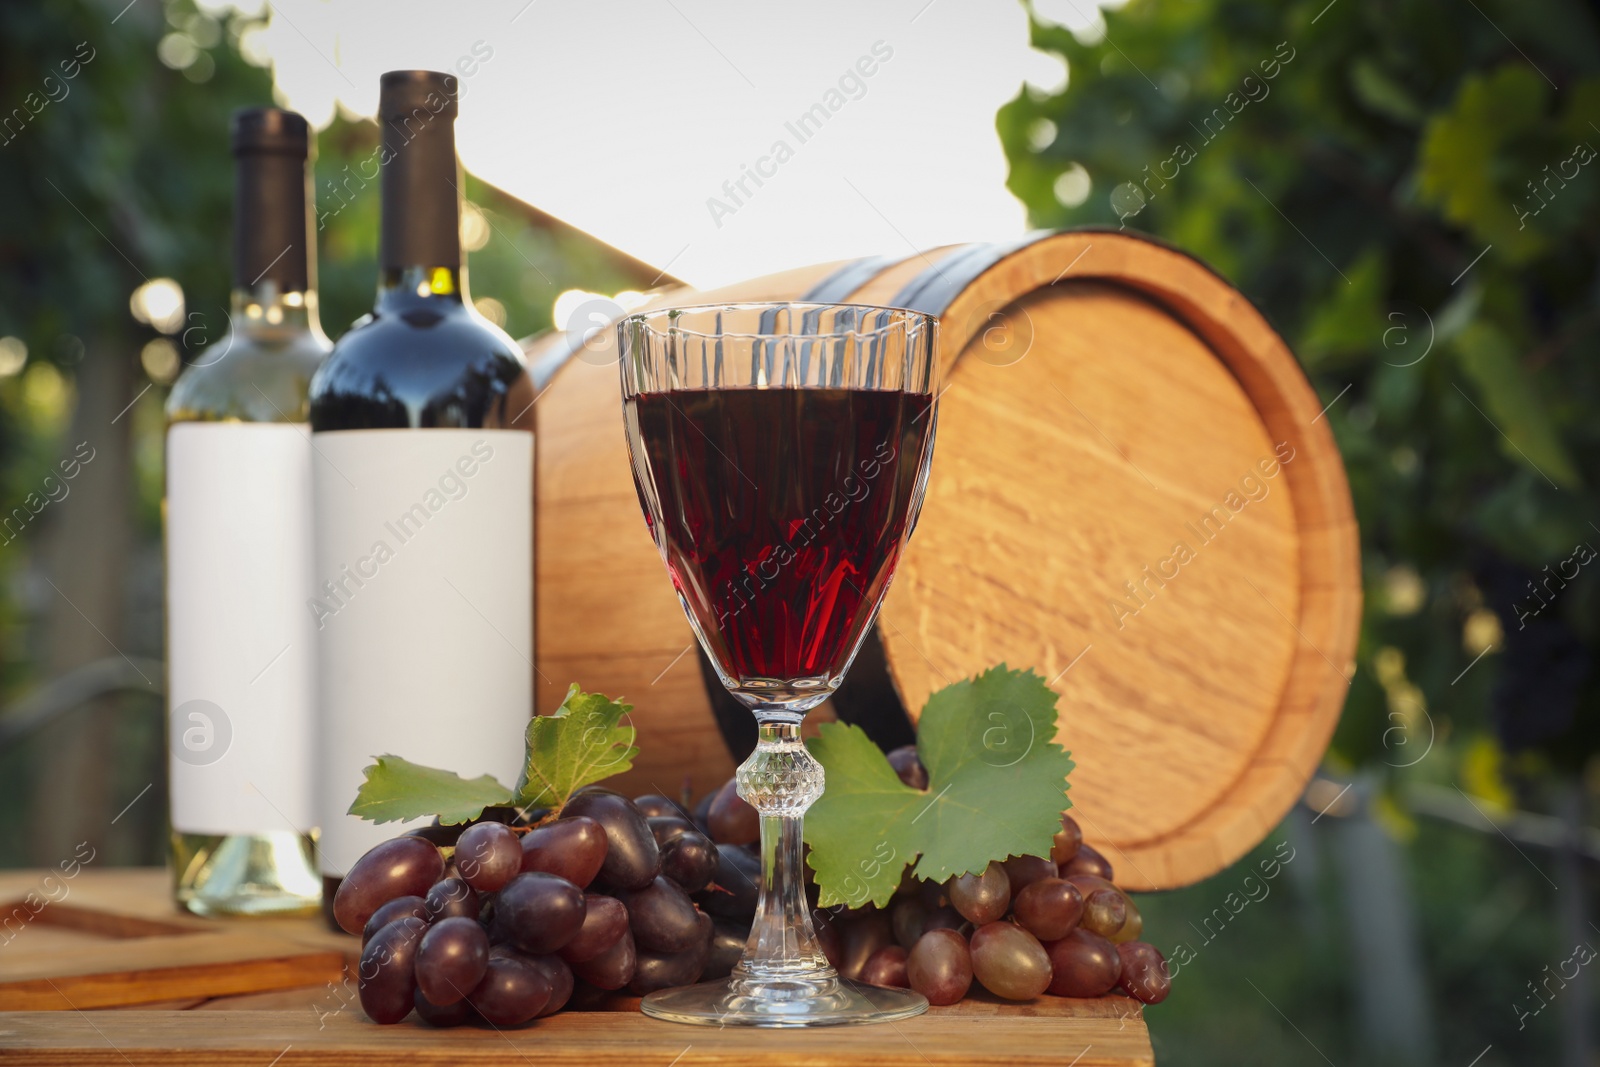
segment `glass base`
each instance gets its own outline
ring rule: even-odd
[[[210,835],[174,831],[171,836],[175,901],[190,913],[210,917],[262,916],[295,916],[315,914],[321,900],[321,887],[315,859],[316,836],[288,831],[269,831],[254,835]]]
[[[641,1010],[651,1017],[681,1023],[717,1026],[786,1027],[814,1027],[889,1022],[920,1015],[930,1007],[925,997],[909,990],[877,987],[845,982],[836,977],[808,980],[761,981],[734,976],[728,979],[655,992],[643,998]]]

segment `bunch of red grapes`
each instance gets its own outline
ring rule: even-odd
[[[965,996],[975,980],[999,998],[1022,1001],[1047,993],[1089,999],[1120,989],[1143,1003],[1160,1003],[1170,992],[1170,974],[1161,952],[1140,938],[1144,922],[1133,901],[1113,884],[1110,861],[1084,842],[1076,821],[1064,814],[1049,857],[1021,856],[990,864],[983,872],[959,875],[941,884],[905,879],[886,911],[871,908],[843,913],[832,922],[841,951],[834,962],[844,976],[870,984],[909,987],[936,1005],[954,1004]],[[912,745],[889,752],[889,761],[905,784],[925,791],[929,779]]]
[[[469,826],[430,826],[384,842],[361,857],[344,878],[333,903],[333,917],[341,929],[364,936],[358,975],[361,1006],[376,1023],[397,1023],[415,1011],[423,1021],[441,1027],[483,1019],[497,1027],[516,1026],[569,1007],[596,1008],[611,992],[644,993],[728,974],[742,953],[756,905],[759,859],[744,847],[715,844],[679,806],[661,795],[632,799],[592,786],[575,794],[553,820],[549,812],[491,808]]]
[[[727,976],[742,955],[756,908],[761,873],[758,814],[738,796],[731,780],[689,811],[662,795],[629,798],[595,786],[578,791],[558,814],[491,808],[469,825],[423,827],[374,847],[351,868],[334,899],[333,916],[340,928],[363,936],[358,989],[363,1010],[377,1023],[397,1023],[412,1014],[437,1027],[484,1021],[498,1027],[517,1026],[568,1007],[594,1010],[614,994],[640,994]],[[907,878],[889,907],[814,911],[819,944],[844,978],[869,984],[914,988],[938,1006],[961,1000],[975,979],[997,996],[1023,1001],[1045,993],[1095,997],[1118,987],[1148,1004],[1164,1000],[1171,982],[1159,951],[1137,939],[1143,925],[1134,904],[1112,884],[1110,863],[1083,842],[1076,823],[1065,815],[1050,858],[1016,857],[937,886]],[[925,789],[927,778],[911,747],[890,754],[903,780]]]

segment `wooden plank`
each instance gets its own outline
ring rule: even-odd
[[[228,1067],[368,1065],[469,1063],[489,1067],[630,1067],[675,1063],[685,1067],[818,1067],[848,1063],[862,1067],[938,1067],[942,1065],[1039,1065],[1087,1067],[1136,1067],[1155,1063],[1144,1022],[1139,1018],[1082,1017],[1073,1013],[1073,1002],[1060,1001],[1058,1010],[1045,997],[1033,1005],[1035,1012],[982,1021],[939,1008],[924,1016],[889,1025],[777,1031],[683,1026],[627,1014],[561,1013],[519,1030],[467,1028],[439,1031],[408,1023],[381,1028],[352,1011],[320,1019],[310,1013],[286,1011],[39,1013],[0,1014],[0,1061],[9,1064],[139,1067]]]
[[[0,915],[8,917],[0,959],[0,1011],[68,1010],[180,1001],[195,1003],[207,998],[339,981],[350,954],[359,950],[354,938],[324,932],[319,919],[217,922],[180,913],[170,900],[170,877],[162,870],[84,869],[71,878],[37,872],[13,872],[0,877]]]
[[[170,931],[214,932],[227,929],[242,930],[278,938],[313,949],[343,952],[352,962],[359,957],[360,947],[356,938],[329,928],[319,916],[274,918],[253,917],[236,921],[201,918],[180,910],[171,898],[171,874],[164,867],[83,869],[77,877],[68,881],[53,872],[30,870],[0,872],[0,900],[17,899],[38,888],[49,875],[66,885],[65,895],[57,892],[61,904],[99,913],[114,913],[120,926],[128,929],[130,920],[142,920]],[[47,915],[59,905],[51,904],[42,915]],[[27,936],[36,932],[30,927]]]
[[[34,958],[6,963],[4,979],[0,979],[0,1011],[60,1011],[147,1003],[171,999],[205,997],[301,986],[341,979],[346,961],[341,953],[297,950],[272,939],[227,935],[195,935],[170,943],[151,943],[152,939],[115,943],[55,960]]]

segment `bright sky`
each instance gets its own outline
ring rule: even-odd
[[[442,4],[388,0],[282,0],[265,30],[245,38],[247,51],[272,63],[280,101],[322,127],[340,107],[353,116],[374,113],[380,73],[405,66],[459,71],[463,83],[457,146],[467,170],[650,264],[704,287],[816,262],[866,255],[903,253],[948,242],[1003,239],[1025,229],[1024,208],[1005,188],[1006,165],[993,117],[1024,81],[1054,89],[1067,75],[1059,60],[1030,49],[1025,11],[1018,0],[817,0],[781,6],[726,0],[488,0]],[[1041,14],[1070,25],[1099,20],[1091,0],[1040,0]]]

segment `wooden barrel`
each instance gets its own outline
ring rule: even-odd
[[[656,305],[725,300],[809,299],[909,306],[941,316],[944,389],[927,504],[868,646],[833,703],[840,718],[861,722],[884,745],[901,739],[931,691],[1000,662],[1037,669],[1060,696],[1060,740],[1076,758],[1070,796],[1087,838],[1112,858],[1120,882],[1133,889],[1175,888],[1218,872],[1260,841],[1290,808],[1321,761],[1351,677],[1360,612],[1358,539],[1342,464],[1319,402],[1284,342],[1244,297],[1192,256],[1127,232],[1083,230],[802,269],[709,292],[679,290],[655,296]],[[540,711],[556,707],[569,680],[631,699],[642,750],[630,786],[676,794],[687,776],[697,793],[727,778],[734,764],[721,734],[743,744],[749,720],[708,677],[640,514],[625,455],[617,368],[609,330],[583,346],[554,334],[532,345],[539,369],[537,637]]]

